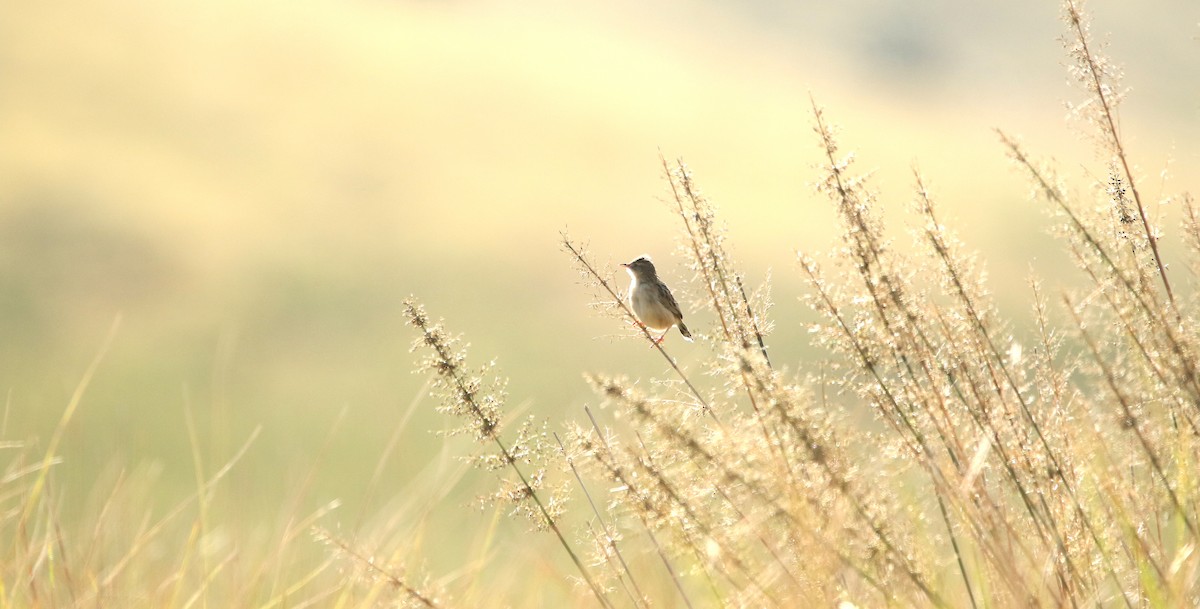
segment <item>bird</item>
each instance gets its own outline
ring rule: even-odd
[[[657,339],[656,343],[661,344],[672,326],[677,326],[685,339],[691,342],[693,337],[684,322],[680,308],[668,287],[658,277],[655,267],[648,257],[642,256],[629,263],[620,265],[632,276],[629,291],[629,304],[640,323],[649,329],[663,332],[662,336]]]

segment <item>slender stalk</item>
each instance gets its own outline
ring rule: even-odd
[[[613,457],[612,447],[608,445],[601,430],[590,409],[584,409],[597,436],[599,442],[603,448],[603,452],[597,452],[593,454],[615,479],[620,482],[631,495],[639,495],[637,488],[614,463],[604,463],[604,456]],[[682,599],[689,609],[694,609],[686,589],[670,560],[655,536],[643,510],[635,510],[642,524],[648,539],[650,539]],[[694,544],[690,544],[696,552],[698,558],[701,554]],[[643,498],[640,503],[649,506],[648,502]],[[657,512],[655,508],[650,509]]]
[[[457,357],[451,353],[449,347],[432,329],[425,315],[412,301],[405,302],[408,319],[424,334],[424,344],[433,349],[438,361],[437,372],[452,384],[460,400],[468,407],[471,418],[479,427],[479,434],[495,445],[502,459],[518,477],[526,497],[533,501],[544,523],[553,533],[601,605],[609,608],[613,607],[603,591],[595,581],[562,532],[555,518],[551,515],[538,494],[499,435],[496,421],[477,402],[474,391],[470,389],[460,369]]]
[[[68,403],[55,428],[41,462],[41,466],[22,507],[17,523],[17,530],[22,534],[14,539],[14,543],[19,544],[27,533],[26,529],[29,519],[39,504],[39,500],[45,488],[51,467],[56,462],[58,448],[90,384],[116,336],[121,323],[121,317],[117,316],[111,325],[104,341],[76,386]],[[14,546],[15,552],[18,546]]]
[[[945,499],[941,493],[936,494],[940,514],[944,523],[951,542],[958,568],[972,608],[977,609],[977,604],[974,591],[967,570],[962,551],[959,544],[958,537],[951,522],[946,508]]]
[[[1139,444],[1171,501],[1176,511],[1193,537],[1200,536],[1197,527],[1184,507],[1166,475],[1157,451],[1152,447],[1142,428],[1139,418],[1133,411],[1128,399],[1121,390],[1117,379],[1111,367],[1107,364],[1091,334],[1087,332],[1082,321],[1069,298],[1064,295],[1064,303],[1072,315],[1078,331],[1091,352],[1093,359],[1100,368],[1105,380],[1121,408],[1123,416],[1122,426],[1131,430],[1138,440]]]
[[[660,342],[652,335],[647,327],[639,322],[637,317],[607,280],[594,267],[584,254],[583,248],[573,243],[565,233],[560,233],[563,246],[586,272],[611,298],[610,305],[620,311],[624,318],[640,329],[643,335],[649,342],[667,361],[674,372],[686,385],[692,394],[698,401],[705,412],[720,425],[720,420],[708,402],[662,346]]]
[[[650,602],[645,594],[638,585],[637,581],[629,567],[616,541],[615,536],[604,518],[602,513],[596,504],[573,461],[568,455],[565,446],[556,432],[554,437],[564,458],[584,495],[604,535],[605,544],[611,549],[617,558],[627,578],[637,595],[635,602],[645,607],[649,606]],[[587,415],[591,418],[590,410]]]
[[[673,172],[664,156],[660,153],[660,162],[671,189],[677,212],[687,234],[692,256],[704,281],[705,287],[709,295],[712,307],[722,327],[723,333],[731,343],[733,336],[729,326],[726,308],[721,305],[720,300],[714,286],[718,281],[713,275],[714,269],[710,267],[702,251],[702,238],[696,234],[699,228],[694,225],[699,219],[699,212],[693,208],[691,214],[684,206],[684,198],[679,192]]]
[[[750,305],[741,276],[737,277],[737,284],[747,316],[751,323],[753,331],[764,360],[770,368],[771,364],[768,354],[763,334],[757,322],[757,317],[754,313]]]
[[[388,569],[372,558],[365,556],[347,543],[323,530],[317,529],[318,538],[336,547],[343,553],[353,558],[355,562],[370,572],[380,576],[394,587],[429,609],[440,609],[440,605],[431,597],[413,586],[401,576]]]
[[[1100,65],[1091,48],[1083,18],[1074,0],[1066,0],[1067,15],[1080,48],[1082,62],[1091,79],[1090,88],[1102,110],[1103,122],[1102,126],[1120,163],[1138,211],[1138,215],[1168,300],[1178,320],[1181,316],[1158,245],[1158,238],[1151,226],[1122,142],[1116,122],[1113,103],[1109,96]]]

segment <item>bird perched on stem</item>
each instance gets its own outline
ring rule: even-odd
[[[658,278],[655,267],[647,257],[641,257],[629,263],[620,265],[632,276],[629,291],[629,304],[642,325],[652,330],[664,332],[657,342],[661,344],[672,326],[678,326],[680,332],[687,341],[692,341],[691,333],[683,322],[683,316],[679,306],[667,286]]]

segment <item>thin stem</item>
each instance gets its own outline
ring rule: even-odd
[[[437,609],[441,606],[433,599],[411,585],[402,577],[381,566],[377,561],[362,554],[345,542],[322,530],[318,529],[318,537],[335,546],[342,552],[354,559],[354,561],[369,571],[381,576],[394,587],[402,591],[424,606],[433,609]]]
[[[508,464],[518,477],[525,495],[534,502],[545,524],[555,535],[599,602],[605,607],[612,607],[602,590],[594,580],[568,541],[519,466],[516,459],[507,448],[499,436],[498,429],[491,417],[484,412],[475,399],[474,394],[468,387],[447,345],[433,332],[424,315],[419,314],[412,303],[408,303],[408,316],[412,323],[421,330],[426,339],[425,343],[434,349],[440,364],[437,372],[453,383],[460,399],[469,407],[472,419],[479,423],[481,434],[492,441],[496,446],[504,463]]]
[[[597,271],[584,255],[582,248],[575,245],[565,233],[560,233],[564,247],[586,271],[604,290],[612,299],[610,304],[621,312],[623,316],[640,329],[643,335],[650,343],[667,361],[670,366],[684,383],[699,402],[705,412],[720,425],[720,420],[707,401],[680,368],[675,361],[666,351],[645,325],[640,323],[637,317],[629,307],[611,286],[609,282]]]
[[[1146,210],[1139,193],[1117,127],[1112,104],[1107,94],[1100,67],[1091,50],[1082,17],[1073,0],[1067,0],[1068,19],[1074,31],[1082,53],[1083,62],[1092,80],[1092,89],[1103,112],[1104,120],[1104,129],[1109,136],[1115,153],[1120,162],[1127,182],[1137,207],[1138,214],[1169,302],[1177,318],[1181,318],[1174,295],[1158,246],[1158,239],[1150,225]]]
[[[1162,485],[1189,532],[1194,536],[1198,535],[1197,527],[1192,521],[1187,511],[1183,506],[1165,473],[1158,454],[1153,448],[1142,429],[1138,418],[1133,411],[1128,399],[1121,391],[1118,381],[1111,367],[1106,364],[1095,341],[1086,330],[1082,321],[1068,297],[1064,296],[1064,303],[1070,312],[1080,334],[1089,348],[1094,360],[1100,368],[1105,380],[1121,408],[1123,415],[1123,426],[1133,431],[1144,453],[1149,460]]]
[[[628,579],[633,587],[642,606],[649,606],[649,600],[641,590],[617,544],[615,538],[582,478],[572,459],[567,454],[566,448],[557,433],[553,435],[567,464],[572,472],[603,532],[606,544],[612,549]],[[591,417],[590,410],[587,416]]]
[[[717,315],[722,327],[723,332],[727,339],[731,339],[732,335],[726,317],[725,307],[721,306],[719,298],[713,286],[717,280],[709,275],[711,270],[706,262],[701,250],[701,241],[696,233],[697,227],[693,227],[693,220],[699,220],[699,212],[694,210],[690,219],[688,213],[683,204],[683,198],[679,192],[671,169],[665,157],[660,153],[660,161],[669,183],[679,216],[683,223],[688,235],[688,241],[691,245],[692,254],[704,279],[706,289],[710,296],[712,306]]]
[[[641,510],[635,510],[648,537],[651,541],[678,591],[689,609],[694,609],[692,604],[685,588],[676,571],[662,547],[653,533],[652,528],[646,518],[645,512]],[[603,466],[625,487],[630,494],[635,494],[638,487],[631,483],[614,463],[606,463],[600,453],[596,452],[594,456],[601,461]],[[613,453],[590,409],[584,409],[596,433],[605,454],[612,458]],[[700,552],[696,549],[697,558],[701,556]],[[642,503],[647,503],[643,498]]]
[[[757,321],[757,317],[753,312],[741,278],[739,275],[736,279],[742,300],[746,310],[746,314],[751,323],[755,336],[764,360],[768,367],[772,367],[767,351],[763,334],[758,325]]]

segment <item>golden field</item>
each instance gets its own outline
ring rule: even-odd
[[[1083,103],[1087,93],[1067,85],[1058,6],[991,2],[981,6],[865,1],[802,9],[766,3],[737,7],[688,2],[583,4],[474,2],[104,2],[16,2],[0,21],[0,378],[6,401],[0,439],[9,455],[4,542],[37,567],[4,574],[3,606],[65,606],[108,584],[123,591],[115,606],[369,606],[387,594],[355,592],[334,573],[355,563],[311,534],[314,524],[363,548],[384,547],[436,574],[460,606],[481,606],[493,591],[515,607],[591,600],[570,581],[553,540],[531,539],[497,510],[463,507],[495,485],[492,476],[468,471],[456,457],[478,450],[463,437],[444,441],[431,432],[454,426],[434,411],[426,374],[415,374],[402,302],[413,294],[468,339],[473,363],[496,358],[506,377],[509,409],[544,417],[555,430],[586,421],[582,406],[599,402],[582,373],[595,372],[648,380],[666,374],[661,356],[628,337],[628,325],[590,312],[593,298],[560,245],[560,230],[584,241],[617,285],[628,281],[616,264],[650,253],[702,332],[715,334],[716,318],[676,249],[681,239],[660,157],[685,160],[716,207],[750,289],[772,283],[772,362],[801,377],[831,358],[809,331],[819,316],[797,298],[810,292],[795,256],[839,247],[838,213],[815,187],[825,162],[815,131],[810,95],[842,129],[837,137],[880,194],[877,204],[899,253],[912,250],[913,168],[918,166],[950,224],[985,263],[997,310],[1031,326],[1028,276],[1038,276],[1051,294],[1088,285],[1055,235],[1045,202],[1031,201],[1029,180],[1011,164],[994,128],[1018,135],[1037,156],[1055,158],[1068,187],[1085,199],[1105,180],[1106,158],[1062,103]],[[1091,1],[1097,36],[1126,71],[1119,127],[1148,200],[1200,191],[1199,17],[1188,1]],[[1149,212],[1165,230],[1164,251],[1184,261],[1177,199]],[[699,374],[717,346],[676,342],[668,343],[682,366]],[[62,417],[97,353],[94,373],[65,426]],[[648,585],[671,607],[672,584],[661,576]],[[244,453],[212,488],[203,484],[246,445]],[[45,489],[29,502],[33,471],[47,471]],[[1180,261],[1171,269],[1185,285],[1191,271]],[[36,469],[51,447],[55,465]]]

